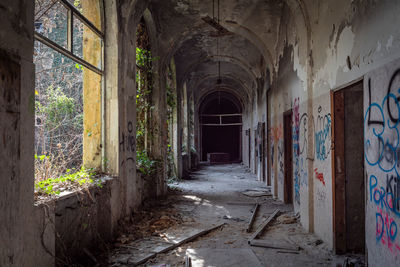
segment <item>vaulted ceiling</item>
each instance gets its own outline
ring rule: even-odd
[[[167,63],[174,57],[177,68],[177,79],[180,84],[186,83],[189,92],[193,92],[194,96],[198,99],[209,92],[222,88],[234,92],[244,101],[248,101],[258,90],[267,88],[270,81],[269,76],[275,60],[273,53],[276,49],[283,8],[288,7],[286,1],[276,0],[153,0],[149,7],[155,18],[159,34],[159,43],[160,51],[165,51],[163,58]],[[205,17],[218,17],[218,1],[219,7],[220,25],[229,32],[222,33],[205,21]],[[220,74],[221,78],[219,83],[218,61],[220,63]],[[296,0],[287,0],[291,5],[295,5]]]

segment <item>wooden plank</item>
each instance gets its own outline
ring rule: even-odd
[[[286,243],[281,243],[272,241],[262,240],[252,239],[254,240],[250,240],[249,243],[251,246],[262,247],[268,248],[285,250],[290,251],[299,251],[300,249],[300,247],[298,246]]]
[[[255,206],[253,213],[249,222],[248,226],[246,230],[246,232],[250,232],[251,229],[254,223],[260,204],[259,206],[258,202]]]
[[[158,252],[153,253],[145,257],[138,260],[133,263],[129,262],[127,262],[136,266],[144,263],[150,259],[161,253],[165,253],[166,252],[174,249],[180,246],[185,243],[189,242],[197,238],[221,227],[226,224],[224,223],[218,225],[201,231],[195,234],[184,239],[177,243],[167,247],[166,248],[161,250]]]
[[[280,212],[279,208],[278,210],[277,208],[264,222],[263,224],[259,226],[259,227],[256,231],[251,237],[248,242],[249,243],[259,236],[268,225]]]
[[[186,256],[185,259],[185,267],[191,267],[191,258],[188,256]]]

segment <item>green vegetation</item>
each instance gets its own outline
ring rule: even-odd
[[[157,164],[158,166],[159,161],[150,159],[147,154],[147,152],[146,150],[140,151],[138,149],[137,154],[137,170],[143,174],[147,176],[149,176],[155,173],[157,169]]]
[[[95,180],[96,173],[91,169],[86,169],[82,167],[79,171],[73,172],[75,170],[67,169],[66,174],[62,175],[57,178],[50,178],[43,180],[35,180],[35,190],[38,194],[45,195],[58,195],[62,190],[67,188],[72,189],[76,187],[83,187],[91,185],[96,185],[101,187],[101,183]],[[38,159],[44,161],[49,156],[41,155],[39,156],[35,155],[35,158],[40,158]]]
[[[151,145],[153,137],[150,130],[152,126],[151,124],[152,118],[152,112],[154,108],[152,99],[153,83],[153,62],[158,59],[153,57],[150,48],[149,41],[145,25],[142,21],[138,26],[137,30],[136,59],[136,87],[137,91],[136,96],[136,115],[137,113],[136,128],[137,170],[144,175],[149,176],[153,175],[156,172],[159,161],[151,158],[147,150]]]

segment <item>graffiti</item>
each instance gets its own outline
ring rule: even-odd
[[[119,150],[122,152],[128,152],[128,154],[132,154],[135,153],[135,149],[136,143],[135,134],[136,136],[134,129],[133,124],[130,120],[127,125],[127,133],[126,135],[123,131],[121,134],[119,146]],[[135,163],[134,157],[130,156],[126,157],[126,160],[122,160],[121,165],[122,166],[127,162],[132,161],[130,162]]]
[[[280,173],[284,174],[284,163],[283,146],[283,142],[284,141],[280,140],[279,139],[277,147],[278,153],[278,159],[279,169]]]
[[[393,181],[398,181],[400,177],[396,177],[387,175],[386,180],[387,183],[386,188],[380,187],[378,189],[378,179],[375,175],[371,175],[369,181],[369,199],[371,203],[375,204],[377,208],[377,212],[375,213],[376,223],[376,241],[379,242],[393,252],[395,251],[400,252],[400,246],[396,242],[398,230],[398,227],[393,215],[398,218],[400,218],[400,213],[398,209],[398,205],[400,198],[399,196],[393,194]]]
[[[294,171],[294,181],[295,197],[295,201],[300,205],[300,190],[301,186],[307,186],[308,184],[307,180],[308,174],[306,163],[307,145],[307,133],[308,115],[305,113],[300,116],[299,107],[300,101],[297,97],[294,102],[293,109],[293,132],[292,136],[293,142],[293,149]]]
[[[393,196],[392,203],[392,208],[398,212],[400,211],[400,178],[392,175],[391,176],[387,175],[386,184],[386,190],[387,194]]]
[[[281,123],[280,125],[276,127],[272,127],[272,135],[275,141],[277,141],[283,138],[283,127]]]
[[[331,114],[329,113],[325,115],[321,115],[322,111],[322,107],[320,105],[318,109],[318,114],[315,126],[315,148],[317,159],[322,161],[326,160],[329,155],[331,148]]]
[[[320,204],[325,203],[327,196],[325,190],[318,188],[316,192],[316,196],[317,202],[318,203]]]
[[[300,168],[299,163],[300,165],[299,155],[300,157],[299,138],[300,121],[299,110],[299,98],[296,98],[294,102],[293,113],[293,122],[294,124],[292,137],[293,141],[293,152],[294,166],[295,164],[294,171],[294,183],[295,199],[296,203],[300,204]]]
[[[382,171],[386,173],[395,171],[398,177],[400,173],[400,143],[399,122],[400,106],[399,99],[393,92],[393,84],[396,78],[400,76],[400,69],[395,71],[390,80],[386,95],[383,97],[382,102],[372,102],[372,94],[371,79],[368,80],[368,94],[369,98],[368,103],[369,104],[364,117],[365,130],[364,134],[366,137],[364,146],[365,154],[365,159],[368,165],[373,166],[377,166]],[[399,89],[396,93],[400,93]]]
[[[274,147],[274,143],[272,139],[271,141],[271,158],[270,156],[271,160],[271,165],[273,169],[274,166],[274,152],[275,148]]]
[[[325,187],[325,183],[323,173],[319,173],[317,168],[314,169],[316,179],[319,180]]]
[[[382,187],[378,188],[378,179],[375,175],[371,175],[369,181],[369,193],[370,201],[375,203],[375,204],[383,209],[384,207],[386,211],[392,212],[395,215],[400,218],[400,212],[398,209],[398,204],[400,200],[400,196],[393,194],[393,188],[389,186],[391,186],[393,179],[399,180],[399,177],[395,177],[391,176],[390,179],[388,174],[386,181],[388,183],[386,189]]]
[[[364,117],[364,158],[366,166],[378,174],[369,176],[368,201],[377,209],[374,213],[375,221],[375,232],[376,242],[389,251],[396,254],[400,254],[399,222],[400,216],[400,135],[399,128],[400,109],[399,86],[400,70],[398,68],[388,80],[388,87],[384,93],[381,87],[373,88],[370,77],[367,81],[367,88],[368,92]],[[377,92],[378,96],[373,97],[373,92]]]

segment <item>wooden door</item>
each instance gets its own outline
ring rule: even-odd
[[[293,112],[289,111],[284,113],[284,203],[293,203],[293,176],[292,165],[293,167],[292,158],[292,113]]]

